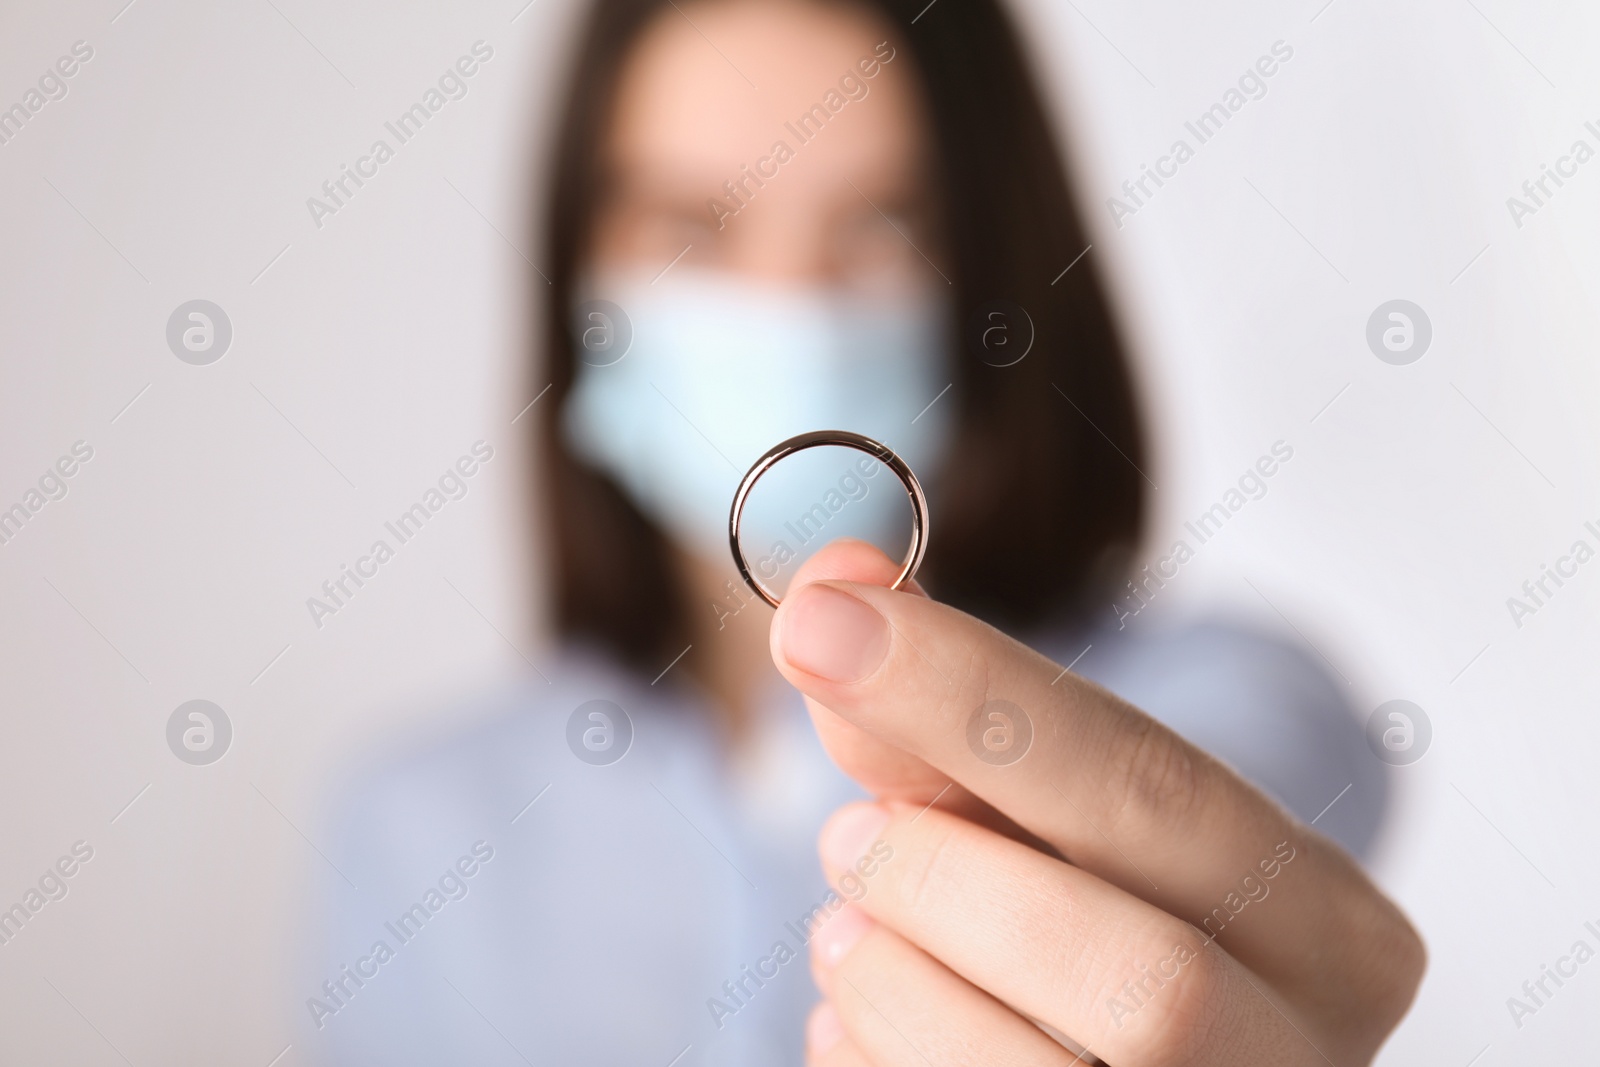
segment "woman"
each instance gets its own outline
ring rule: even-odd
[[[574,70],[550,199],[545,486],[536,503],[554,534],[557,621],[566,642],[539,677],[468,710],[478,725],[380,767],[340,801],[329,934],[306,996],[307,1048],[336,1063],[1073,1063],[1066,1044],[1112,1063],[1366,1063],[1404,1012],[1420,978],[1423,949],[1405,921],[1340,849],[1294,816],[1358,851],[1369,843],[1383,805],[1383,781],[1334,685],[1296,649],[1215,624],[1135,639],[1106,608],[1144,516],[1141,434],[1128,369],[1092,256],[1067,269],[1087,244],[1013,31],[990,0],[599,0]],[[929,480],[935,523],[921,589],[888,590],[896,565],[867,543],[836,541],[792,575],[776,618],[736,586],[723,531],[734,484],[755,455],[790,433],[833,426],[879,436]],[[816,484],[782,496],[777,514],[808,514]],[[1291,815],[1201,748],[1276,795]]]

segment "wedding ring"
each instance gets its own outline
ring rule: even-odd
[[[912,508],[912,536],[901,570],[889,587],[896,590],[915,574],[924,556],[928,537],[929,517],[926,496],[914,473],[896,453],[885,445],[864,435],[842,430],[823,430],[802,434],[785,440],[763,454],[745,474],[733,499],[729,521],[730,547],[740,575],[750,588],[773,608],[781,602],[753,574],[740,542],[741,515],[749,494],[761,477],[781,460],[806,449],[825,446],[847,447],[870,455],[894,472],[906,490]]]

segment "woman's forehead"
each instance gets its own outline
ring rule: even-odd
[[[905,50],[895,46],[889,26],[864,8],[804,0],[711,0],[666,7],[639,39],[622,72],[606,148],[609,166],[626,179],[709,185],[711,195],[782,142],[807,162],[791,177],[833,180],[852,174],[868,176],[900,168],[922,148],[922,119]],[[878,55],[895,57],[885,64]]]

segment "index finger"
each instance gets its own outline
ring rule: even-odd
[[[1269,979],[1290,983],[1305,977],[1304,960],[1289,955],[1290,947],[1311,942],[1353,955],[1379,931],[1406,924],[1350,859],[1214,759],[1118,697],[1072,674],[979,620],[923,597],[862,583],[822,580],[791,590],[773,622],[771,651],[780,670],[791,683],[835,714],[937,768],[1079,866],[1214,935],[1236,956]],[[1285,840],[1293,842],[1301,858],[1283,871],[1275,885],[1278,904],[1257,909],[1248,922],[1231,923],[1238,885]],[[1010,727],[1015,745],[998,760],[982,743],[983,731]]]

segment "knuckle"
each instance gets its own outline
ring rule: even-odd
[[[1409,922],[1395,910],[1391,922],[1376,924],[1384,931],[1372,940],[1375,951],[1364,969],[1367,973],[1356,983],[1356,987],[1365,990],[1367,1003],[1362,1010],[1363,1015],[1384,1025],[1385,1032],[1398,1022],[1408,1009],[1420,985],[1427,966],[1427,952],[1424,942]]]
[[[943,695],[931,721],[950,724],[954,727],[964,726],[966,717],[972,710],[987,700],[990,670],[987,658],[978,646],[972,645],[965,648],[966,654],[958,669],[950,673],[943,688]]]
[[[1146,1030],[1139,1043],[1146,1061],[1154,1065],[1185,1064],[1194,1061],[1210,1042],[1224,1014],[1228,981],[1226,973],[1227,962],[1214,944],[1197,948],[1194,957],[1183,965],[1177,977],[1170,984],[1170,995],[1164,994],[1152,1004]],[[1193,941],[1192,931],[1187,939]]]
[[[1424,941],[1409,922],[1402,921],[1402,930],[1394,940],[1397,956],[1397,964],[1393,969],[1398,988],[1408,1003],[1420,986],[1428,965],[1428,954]]]
[[[883,945],[882,941],[883,927],[875,926],[864,934],[859,942],[850,948],[832,966],[828,974],[830,984],[834,990],[870,988],[873,977],[882,970]]]
[[[1105,817],[1116,828],[1135,828],[1152,826],[1152,818],[1165,828],[1180,827],[1197,805],[1201,793],[1202,767],[1198,753],[1156,721],[1141,715],[1131,716],[1114,740],[1106,770]]]
[[[918,914],[941,908],[947,904],[953,880],[959,881],[959,856],[962,850],[952,845],[961,834],[959,824],[939,820],[904,844],[905,860],[894,883],[899,908],[910,914]],[[900,853],[897,849],[896,860],[900,862]]]

